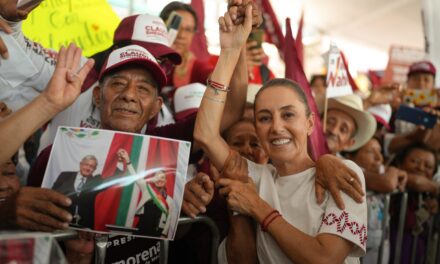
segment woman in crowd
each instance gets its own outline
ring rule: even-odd
[[[383,194],[390,193],[396,190],[404,191],[407,178],[406,172],[397,168],[392,166],[385,168],[382,153],[382,148],[380,142],[377,138],[372,138],[363,146],[359,149],[353,152],[345,153],[345,156],[354,162],[364,170],[367,192],[368,218],[368,230],[367,253],[363,259],[363,263],[388,263],[389,255],[389,237],[387,236],[384,244],[383,259],[378,261],[379,253],[379,249],[381,245],[383,234],[388,235],[388,233],[384,233],[383,226],[384,215],[388,213],[384,211],[384,198]]]
[[[431,216],[437,213],[438,209],[437,195],[439,194],[439,184],[432,179],[437,169],[437,161],[435,151],[424,145],[416,144],[404,149],[395,159],[395,164],[401,169],[406,171],[408,175],[407,187],[409,191],[408,198],[408,203],[405,221],[404,232],[400,259],[402,263],[411,263],[412,252],[414,251],[416,263],[424,263],[425,252],[428,235],[428,222],[431,218]],[[398,220],[400,200],[392,201],[392,209],[391,228],[391,248],[394,248],[396,240],[396,229],[398,225]]]
[[[263,149],[258,139],[253,121],[248,119],[243,119],[233,125],[225,132],[224,137],[225,140],[230,147],[238,152],[243,157],[258,164],[267,164],[269,158]]]
[[[219,19],[221,51],[218,63],[208,83],[209,87],[206,91],[198,113],[194,137],[201,145],[215,167],[220,170],[228,166],[231,160],[238,167],[248,168],[251,179],[246,183],[229,179],[219,179],[218,184],[222,186],[221,194],[225,195],[230,209],[251,217],[262,226],[256,229],[256,242],[249,236],[242,237],[249,243],[233,244],[237,251],[247,244],[256,243],[259,263],[282,263],[299,262],[326,263],[357,262],[357,257],[365,253],[366,239],[366,203],[358,204],[343,194],[346,209],[340,210],[333,199],[328,196],[321,205],[316,204],[315,191],[315,164],[307,152],[307,138],[313,130],[314,116],[310,111],[303,91],[297,84],[285,79],[275,79],[264,85],[257,95],[255,102],[255,121],[257,134],[262,145],[273,165],[259,165],[241,158],[237,159],[219,133],[220,122],[228,89],[228,84],[241,49],[250,31],[251,6],[246,8],[246,19],[243,25],[235,26],[229,14]],[[353,163],[348,161],[344,163],[355,171],[358,177],[363,179],[362,171]],[[247,247],[240,253],[250,258],[257,254],[251,247]],[[361,185],[363,189],[364,184],[348,177],[345,184]],[[252,181],[258,186],[256,190]]]
[[[204,61],[198,59],[191,51],[191,47],[193,39],[198,28],[199,28],[197,15],[191,5],[175,1],[165,6],[159,15],[166,23],[173,12],[175,12],[182,17],[182,21],[178,30],[177,36],[172,46],[182,57],[182,63],[174,68],[169,79],[168,84],[176,88],[192,83],[198,82],[201,83],[205,83],[208,76],[212,71],[213,67]],[[169,95],[172,96],[173,92]]]

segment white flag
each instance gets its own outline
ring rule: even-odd
[[[344,64],[339,50],[333,43],[330,47],[329,56],[329,60],[327,78],[327,87],[326,94],[327,98],[337,97],[352,94],[353,92],[347,74],[347,70]]]

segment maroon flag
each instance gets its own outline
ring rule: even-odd
[[[346,69],[347,75],[350,85],[352,88],[353,92],[359,91],[359,89],[357,85],[351,75],[349,70],[347,61],[343,52],[342,51],[340,52],[342,60]]]
[[[280,54],[283,54],[284,48],[284,37],[276,16],[271,5],[269,0],[256,0],[257,5],[261,8],[262,13],[265,24],[265,31],[267,38],[267,42],[272,43],[278,48]]]
[[[192,43],[191,50],[199,60],[209,60],[210,56],[209,51],[208,53],[207,43],[204,26],[204,7],[203,0],[191,0],[191,5],[195,11],[197,15],[198,20],[198,24],[197,26],[198,30],[195,34]]]
[[[313,98],[311,90],[307,79],[298,57],[295,41],[292,35],[291,27],[289,17],[286,20],[286,35],[285,42],[284,57],[286,64],[285,77],[294,81],[298,83],[303,89],[307,97],[308,104],[311,110],[315,115],[315,126],[314,130],[308,139],[309,152],[314,160],[317,160],[320,156],[324,154],[329,153],[327,143],[324,135],[320,117],[316,104]]]
[[[304,19],[304,11],[302,11],[298,29],[296,39],[296,47],[299,61],[300,61],[302,67],[304,67],[304,52],[303,48],[302,35]]]

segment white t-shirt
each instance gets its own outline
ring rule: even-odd
[[[321,233],[327,233],[339,236],[349,241],[353,244],[353,248],[344,263],[359,263],[359,257],[365,254],[367,235],[367,207],[365,198],[363,204],[358,204],[344,193],[341,194],[345,204],[345,210],[340,210],[331,196],[327,194],[324,202],[320,205],[316,204],[315,187],[315,168],[311,168],[297,174],[280,177],[272,165],[259,165],[252,162],[248,161],[249,175],[255,183],[260,197],[268,203],[275,209],[279,211],[283,218],[294,227],[311,236],[315,236]],[[257,237],[257,250],[258,258],[260,263],[292,263],[283,252],[276,242],[268,232],[262,232],[258,225],[256,233]],[[365,190],[365,180],[361,169],[354,163],[344,159],[344,163],[350,168],[357,173],[362,182],[363,189]],[[219,260],[224,260],[226,256],[223,252],[219,252]],[[222,245],[224,251],[224,242]]]

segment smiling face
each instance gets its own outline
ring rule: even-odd
[[[18,191],[20,187],[20,182],[18,177],[16,174],[16,169],[14,163],[13,164],[11,160],[7,162],[0,165],[0,201],[5,198]]]
[[[326,128],[325,134],[328,145],[330,152],[334,154],[341,151],[346,150],[350,147],[355,143],[353,136],[356,130],[356,124],[354,120],[351,116],[344,112],[339,110],[333,109],[329,109],[327,113],[327,117]]]
[[[266,164],[268,161],[268,157],[261,146],[260,142],[257,136],[254,124],[250,121],[240,121],[235,124],[227,131],[226,140],[227,144],[233,149],[239,152],[239,154],[247,159],[260,164]]]
[[[104,78],[102,85],[104,87],[96,86],[94,92],[95,101],[100,110],[101,116],[101,124],[102,128],[112,130],[139,133],[144,125],[159,112],[163,100],[157,96],[157,91],[156,84],[153,77],[146,69],[136,66],[131,67],[125,67]]]
[[[172,43],[172,48],[176,50],[180,55],[182,55],[189,51],[190,49],[195,32],[196,28],[195,20],[191,13],[186,11],[180,10],[176,11],[176,13],[180,15],[182,17],[182,21],[179,28],[177,36],[173,44]]]
[[[87,159],[80,162],[80,174],[85,177],[92,177],[94,172],[95,171],[97,166],[97,162],[93,159]]]
[[[307,138],[311,133],[313,129],[313,115],[307,115],[306,107],[303,101],[301,101],[299,96],[292,88],[283,86],[272,86],[261,90],[257,96],[255,104],[255,122],[258,137],[263,148],[274,164],[289,162],[295,163],[299,159],[303,159],[308,157],[307,150]]]
[[[399,168],[411,173],[422,175],[430,179],[432,178],[435,170],[435,157],[433,153],[424,149],[414,148],[407,154]]]
[[[155,174],[155,176],[157,179],[155,182],[155,186],[159,188],[163,188],[166,187],[166,182],[167,184],[166,178],[166,174],[164,172],[160,171]]]

